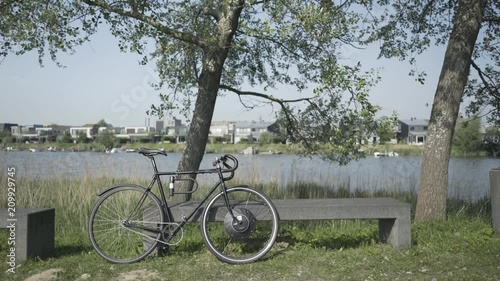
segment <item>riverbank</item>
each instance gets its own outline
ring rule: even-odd
[[[302,150],[301,144],[220,144],[207,144],[205,153],[238,154],[249,147],[254,147],[258,154],[280,154],[299,155]],[[105,147],[97,143],[80,143],[76,144],[70,143],[54,143],[32,144],[22,144],[17,143],[5,145],[0,150],[43,151],[62,151],[81,152],[85,151],[106,152]],[[361,150],[368,156],[373,156],[375,152],[385,153],[394,152],[400,156],[421,156],[424,148],[424,145],[392,144],[384,144],[382,145],[362,145]],[[135,150],[139,147],[162,149],[168,152],[174,152],[181,153],[185,147],[185,143],[159,143],[155,144],[149,143],[133,143],[124,145],[115,150],[122,152]],[[452,156],[468,156],[472,157],[485,156],[485,152],[464,155],[457,151],[452,149]]]

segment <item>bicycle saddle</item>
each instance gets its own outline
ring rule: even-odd
[[[148,149],[140,147],[139,146],[138,151],[139,153],[145,156],[149,156],[162,155],[167,156],[167,154],[164,150],[154,149]]]

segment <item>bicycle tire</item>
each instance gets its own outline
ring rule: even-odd
[[[228,188],[226,192],[230,206],[234,214],[238,221],[234,221],[226,206],[226,202],[222,191],[211,199],[204,209],[201,221],[201,230],[204,241],[211,253],[215,255],[219,260],[232,264],[241,264],[254,262],[264,256],[272,247],[277,237],[279,221],[279,216],[272,202],[263,194],[247,186],[239,186]]]
[[[140,186],[132,185],[123,185],[114,187],[105,192],[97,202],[93,208],[89,218],[88,227],[89,236],[93,247],[101,257],[112,263],[130,263],[139,261],[151,253],[157,246],[161,237],[161,233],[154,233],[138,228],[134,228],[134,226],[140,227],[142,226],[160,229],[164,221],[164,213],[159,199],[151,192],[146,193],[146,189]],[[143,197],[144,201],[140,203]]]

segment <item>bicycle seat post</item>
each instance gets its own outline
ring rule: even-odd
[[[155,175],[155,176],[158,175],[159,171],[158,173],[158,170],[155,159],[154,160],[154,156],[150,155],[152,156],[148,156],[148,158],[150,158],[153,168]]]

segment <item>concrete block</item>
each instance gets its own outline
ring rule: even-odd
[[[15,217],[16,221],[15,222],[16,227],[15,231],[16,251],[16,260],[19,261],[25,260],[29,258],[46,258],[54,256],[55,219],[55,208],[16,208]],[[7,213],[7,209],[0,209],[0,228],[6,228],[8,216]]]
[[[489,174],[490,180],[490,192],[492,212],[492,226],[494,231],[496,235],[500,235],[500,168],[492,169]]]
[[[385,243],[389,243],[396,249],[402,249],[411,246],[411,228],[410,205],[392,198],[338,198],[334,199],[298,199],[272,200],[279,214],[280,220],[324,220],[347,219],[377,219],[379,222],[379,241]],[[171,210],[174,220],[179,221],[184,216],[189,215],[198,202],[183,202],[171,206]],[[192,217],[191,221],[197,221],[201,218],[202,208]],[[247,207],[251,212],[255,207],[257,211],[259,206],[253,206],[251,201]]]

